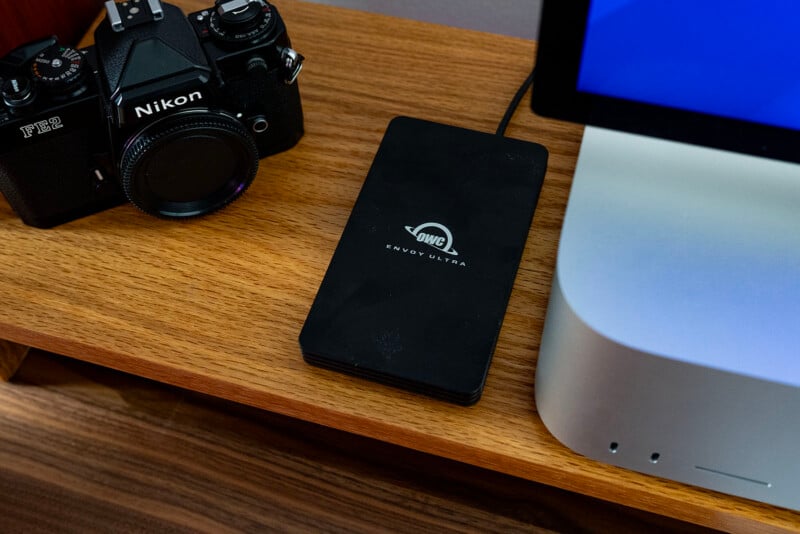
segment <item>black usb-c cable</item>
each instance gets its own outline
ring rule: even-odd
[[[519,88],[510,103],[504,115],[497,128],[496,135],[504,136],[507,128],[524,95],[532,85],[535,71],[535,67]]]

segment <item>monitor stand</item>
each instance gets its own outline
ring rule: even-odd
[[[588,457],[627,468],[789,508],[800,511],[800,215],[800,165],[587,126],[584,136],[560,240],[557,264],[537,368],[536,406],[547,428],[566,446]]]

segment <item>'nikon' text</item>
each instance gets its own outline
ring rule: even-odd
[[[157,100],[150,103],[145,106],[136,106],[134,110],[137,118],[141,118],[146,115],[147,116],[183,106],[194,101],[203,99],[203,96],[198,90],[188,95],[182,95],[174,98]]]

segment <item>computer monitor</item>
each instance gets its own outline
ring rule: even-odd
[[[800,42],[795,25],[800,15],[800,3],[783,0],[730,0],[653,2],[644,0],[574,0],[544,3],[532,109],[541,115],[790,161],[800,161]]]
[[[567,446],[589,457],[636,470],[800,510],[800,463],[795,458],[800,435],[800,67],[800,40],[795,29],[800,3],[784,0],[742,1],[544,0],[532,106],[538,114],[586,124],[561,235],[554,279],[537,367],[536,406],[547,428]]]

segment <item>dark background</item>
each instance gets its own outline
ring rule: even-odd
[[[0,1],[0,19],[2,26],[0,33],[0,58],[14,48],[26,42],[43,37],[57,35],[63,44],[76,44],[102,8],[103,0],[28,0],[24,1]]]

